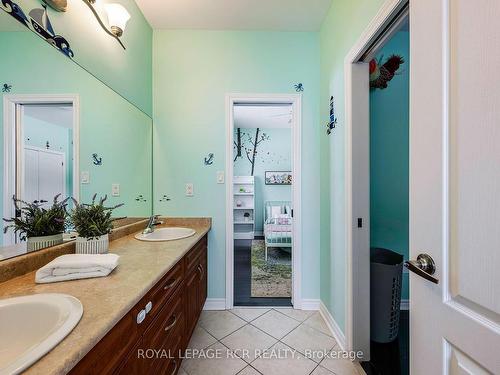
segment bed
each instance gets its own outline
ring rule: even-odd
[[[291,203],[290,201],[266,201],[264,205],[264,226],[265,248],[265,259],[267,262],[268,254],[268,248],[276,247],[286,249],[291,252],[292,244],[292,226]]]

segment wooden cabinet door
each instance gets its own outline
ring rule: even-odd
[[[140,338],[137,344],[124,361],[124,363],[115,371],[114,375],[122,374],[127,375],[136,375],[144,374],[146,369],[146,365],[147,361],[139,356],[139,348],[141,348],[143,344],[143,340]]]
[[[198,284],[199,282],[198,289],[198,316],[203,309],[207,296],[207,261],[206,250],[203,250],[203,254],[199,259],[199,272],[200,274]]]
[[[189,272],[187,279],[185,287],[185,294],[186,298],[185,302],[186,310],[186,336],[188,339],[191,335],[195,327],[197,321],[199,309],[199,271],[195,268],[190,274]]]

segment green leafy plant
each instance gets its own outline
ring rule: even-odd
[[[26,238],[35,237],[48,236],[63,233],[66,227],[65,220],[67,216],[67,204],[69,197],[59,202],[60,194],[54,197],[52,205],[49,209],[43,207],[47,201],[43,200],[36,200],[31,203],[18,199],[14,196],[13,200],[16,212],[20,214],[16,217],[8,219],[2,219],[8,223],[12,223],[4,227],[4,233],[7,233],[8,229],[12,228],[14,232],[19,234],[21,240],[26,240]]]
[[[107,199],[107,195],[102,198],[96,203],[96,195],[95,193],[90,204],[78,203],[73,197],[74,207],[70,214],[70,220],[75,229],[78,233],[80,237],[91,239],[110,233],[113,228],[112,224],[113,220],[111,216],[114,209],[115,209],[124,205],[122,203],[112,207],[105,207],[104,203]]]

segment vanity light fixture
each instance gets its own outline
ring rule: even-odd
[[[104,7],[107,13],[108,17],[108,22],[111,28],[111,32],[117,37],[121,37],[125,28],[126,24],[131,17],[125,7],[120,4],[105,4]]]
[[[99,23],[105,32],[114,38],[119,42],[123,49],[126,49],[120,38],[123,34],[126,24],[131,17],[126,8],[119,4],[105,4],[104,7],[106,11],[108,18],[109,28],[104,24],[94,6],[97,0],[83,0],[84,3],[89,7]]]

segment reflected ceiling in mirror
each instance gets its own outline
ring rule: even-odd
[[[63,56],[76,63],[135,105],[151,117],[152,113],[152,30],[133,0],[120,0],[120,4],[115,4],[115,0],[83,0],[68,2],[66,12],[57,11],[39,0],[1,0],[0,5],[0,31],[28,31],[47,42],[61,52]]]

